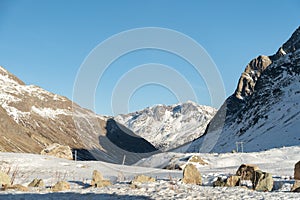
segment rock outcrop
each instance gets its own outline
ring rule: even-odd
[[[73,156],[71,148],[68,146],[61,145],[56,143],[50,145],[49,146],[41,151],[41,155],[48,155],[66,159],[73,160]]]
[[[182,182],[186,184],[191,184],[202,185],[202,179],[201,174],[197,168],[196,169],[195,165],[191,164],[187,164],[185,168],[184,167],[183,176]]]
[[[246,96],[252,95],[254,91],[257,80],[258,80],[262,73],[272,62],[268,56],[261,55],[254,59],[247,65],[245,70],[242,74],[239,80],[238,85],[238,86],[235,92],[235,96],[240,99],[242,99]]]
[[[240,79],[235,93],[227,98],[224,103],[210,122],[207,127],[204,135],[192,142],[188,147],[187,152],[215,152],[219,153],[230,152],[236,148],[236,142],[243,142],[244,152],[253,152],[286,146],[290,146],[299,145],[300,136],[297,130],[300,128],[300,119],[299,115],[300,105],[300,94],[299,90],[300,86],[300,28],[299,26],[287,42],[280,47],[276,54],[269,56],[260,56],[252,60],[247,66]]]

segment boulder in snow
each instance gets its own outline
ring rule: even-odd
[[[28,187],[44,187],[45,185],[42,179],[36,179],[38,178],[34,179],[30,184],[29,182]]]
[[[194,166],[196,165],[191,164],[187,164],[185,168],[184,167],[183,176],[183,183],[190,184],[202,185],[202,178],[200,173],[196,167]]]
[[[137,176],[133,179],[131,183],[133,184],[138,183],[143,183],[154,182],[156,181],[155,178],[143,175],[139,175]]]
[[[95,170],[94,169],[93,174],[91,184],[93,187],[98,187],[98,188],[102,187],[106,187],[112,185],[110,181],[108,180],[103,179],[103,177],[101,173],[99,171]]]
[[[274,188],[273,187],[274,182],[271,174],[269,173],[263,172],[259,170],[256,170],[254,174],[254,176],[252,180],[253,189],[257,191],[270,191]]]
[[[41,151],[41,155],[48,155],[66,159],[73,160],[73,155],[70,147],[68,146],[61,145],[56,143],[53,143],[53,144],[49,146]]]
[[[300,161],[295,164],[294,173],[294,179],[296,180],[300,180]]]
[[[201,165],[207,165],[208,163],[203,160],[200,156],[194,155],[190,157],[188,161],[188,162],[199,163]]]
[[[293,192],[300,192],[300,180],[295,180],[295,184],[294,182],[292,189],[290,190]]]
[[[5,190],[14,190],[23,192],[27,192],[30,190],[28,188],[22,185],[18,184],[10,186],[7,187],[4,187]]]
[[[68,182],[64,181],[60,181],[58,182],[51,188],[53,192],[65,191],[70,189],[70,184]]]
[[[11,183],[11,178],[5,173],[1,171],[0,172],[0,186],[9,186]]]

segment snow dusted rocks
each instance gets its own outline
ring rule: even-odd
[[[73,160],[73,157],[71,149],[69,146],[60,145],[60,144],[55,143],[51,145],[50,145],[46,148],[41,151],[41,155],[48,155],[66,159]]]
[[[263,172],[260,170],[259,170],[258,166],[250,164],[242,164],[239,168],[236,173],[237,176],[240,176],[240,179],[243,180],[251,180],[252,184],[254,190],[261,191],[271,191],[273,187],[274,182],[271,174],[269,173]]]
[[[34,179],[30,184],[29,182],[28,187],[39,187],[40,188],[45,187],[45,185],[42,179]]]
[[[182,182],[186,184],[191,184],[202,185],[202,179],[201,174],[197,168],[192,164],[188,164],[184,169],[183,173],[183,177]]]
[[[60,181],[58,182],[50,189],[54,192],[58,192],[63,191],[70,190],[70,184],[68,182],[64,181]]]
[[[255,165],[246,164],[242,164],[238,169],[236,173],[236,175],[229,176],[228,178],[224,180],[220,177],[216,180],[213,184],[214,187],[218,186],[219,187],[228,187],[243,186],[242,182],[246,180],[250,180],[252,184],[252,188],[257,191],[272,191],[273,187],[274,181],[271,174],[269,173],[263,172]]]
[[[201,157],[197,155],[194,155],[190,157],[188,161],[188,163],[197,163],[201,165],[207,165],[208,163],[204,161]]]
[[[103,179],[103,177],[101,173],[99,171],[95,170],[93,172],[91,184],[94,187],[100,188],[102,187],[106,187],[112,185],[110,181],[108,180]]]
[[[270,173],[263,172],[259,170],[256,170],[254,176],[255,174],[254,179],[250,180],[252,181],[253,189],[257,191],[272,191],[274,183],[272,176]]]
[[[135,177],[131,182],[131,184],[144,183],[154,182],[156,181],[155,178],[143,175],[139,175]]]

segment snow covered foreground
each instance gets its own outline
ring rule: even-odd
[[[289,192],[293,181],[292,177],[294,165],[300,158],[299,156],[300,146],[269,150],[265,152],[251,153],[203,154],[198,154],[209,164],[204,166],[198,166],[201,171],[204,185],[203,186],[189,185],[182,184],[179,180],[182,176],[182,171],[174,171],[148,167],[130,166],[115,165],[96,161],[71,161],[45,156],[29,154],[9,153],[0,153],[0,165],[3,171],[8,168],[19,169],[14,184],[20,184],[27,185],[33,178],[42,178],[47,186],[50,186],[61,180],[67,180],[71,185],[71,190],[66,192],[57,193],[53,193],[48,189],[36,189],[30,188],[30,192],[18,192],[11,190],[0,192],[0,199],[109,199],[300,199],[299,193],[293,193]],[[243,188],[238,187],[230,188],[212,188],[212,182],[219,176],[227,176],[234,173],[242,163],[246,163],[257,164],[261,170],[272,173],[275,181],[274,186],[274,191],[270,192],[258,192]],[[176,162],[176,163],[185,162],[191,154],[164,153],[153,156],[138,163],[139,165],[161,167],[163,163]],[[90,188],[89,184],[92,177],[92,171],[96,169],[103,174],[105,178],[110,179],[115,185],[105,188]],[[141,184],[140,187],[134,189],[130,187],[129,181],[137,174],[143,174],[158,178],[156,183]]]

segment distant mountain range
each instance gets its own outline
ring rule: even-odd
[[[278,147],[300,145],[300,26],[292,35],[290,39],[280,47],[276,54],[269,56],[259,56],[251,61],[246,67],[240,78],[235,93],[226,99],[224,103],[218,111],[208,106],[200,106],[193,102],[188,102],[169,106],[163,105],[157,105],[137,112],[111,117],[97,115],[91,111],[83,108],[66,98],[49,92],[37,86],[27,85],[0,66],[0,151],[40,153],[42,149],[53,143],[57,143],[68,146],[77,151],[79,159],[89,160],[96,159],[107,162],[131,164],[141,159],[163,151],[212,152],[229,152],[236,149],[237,142],[243,143],[244,151],[258,151]]]
[[[0,151],[40,153],[42,149],[53,143],[57,143],[70,146],[73,150],[77,152],[77,157],[84,160],[95,159],[115,163],[122,163],[125,158],[125,164],[131,164],[143,158],[163,150],[167,150],[192,141],[203,134],[208,123],[217,110],[207,106],[200,106],[195,103],[191,102],[184,103],[171,106],[159,105],[129,114],[112,117],[97,115],[89,110],[82,108],[65,97],[54,94],[34,85],[27,85],[15,76],[2,67],[0,67],[0,131],[1,135],[0,140]]]
[[[278,147],[287,146],[300,145],[300,49],[300,26],[292,35],[289,40],[280,47],[276,54],[269,56],[259,56],[251,61],[246,67],[240,78],[238,86],[234,94],[228,97],[215,116],[210,122],[206,130],[205,134],[186,146],[189,152],[229,152],[236,149],[236,142],[242,142],[244,151],[258,151]]]
[[[157,148],[166,151],[192,141],[202,135],[205,131],[207,125],[212,118],[216,114],[216,109],[208,106],[201,106],[193,102],[189,101],[188,102],[169,106],[163,105],[158,105],[139,111],[133,113],[116,116],[114,119],[121,124],[122,124],[139,136],[144,138]]]

